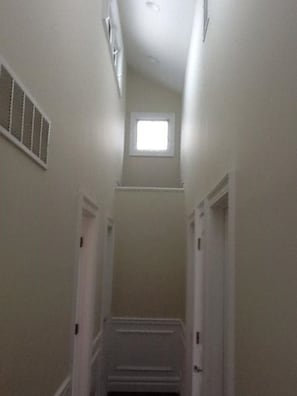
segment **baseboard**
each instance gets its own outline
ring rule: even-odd
[[[54,396],[70,396],[71,394],[71,380],[70,376],[67,376],[65,380],[62,383],[55,393]]]
[[[99,331],[93,341],[92,348],[92,357],[91,364],[92,366],[95,364],[96,360],[98,357],[102,349],[102,333],[103,332]]]
[[[95,388],[97,384],[97,366],[99,365],[99,361],[101,357],[100,353],[102,349],[102,336],[101,332],[98,332],[98,333],[94,339],[92,345],[92,354],[91,365],[92,375],[91,382],[95,383]],[[54,396],[71,396],[71,377],[70,375],[65,378],[65,379],[55,393]],[[92,383],[91,386],[92,388]]]
[[[97,333],[97,334],[93,341],[92,348],[91,369],[90,395],[96,395],[101,387],[100,381],[101,381],[100,375],[99,375],[102,368],[102,358],[103,360],[102,352],[103,348],[102,341],[102,333],[101,331]]]
[[[183,323],[178,319],[170,319],[160,318],[156,319],[148,318],[114,318],[111,320],[109,341],[109,352],[110,360],[108,366],[108,391],[131,392],[129,391],[146,392],[173,392],[180,393],[182,381],[184,353],[185,349],[184,340],[184,330]]]

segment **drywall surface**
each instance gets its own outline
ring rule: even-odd
[[[184,198],[183,190],[177,191],[154,191],[146,190],[131,191],[118,189],[116,193],[116,228],[115,251],[115,266],[113,282],[113,297],[112,310],[113,316],[134,317],[169,318],[184,318],[185,272],[185,258],[186,250],[185,231]]]
[[[121,176],[124,129],[124,102],[118,95],[101,20],[102,1],[76,1],[54,0],[49,2],[33,0],[24,1],[10,0],[0,3],[0,53],[47,114],[52,123],[49,153],[49,168],[45,171],[0,135],[0,182],[1,186],[0,203],[0,306],[1,316],[0,345],[1,355],[0,394],[7,396],[49,396],[54,394],[70,371],[73,330],[71,326],[73,317],[75,280],[78,212],[78,198],[80,190],[98,203],[101,225],[107,213],[113,214],[113,188]],[[103,234],[98,231],[98,263],[96,320],[95,333],[100,329],[100,291],[102,244]]]
[[[123,173],[123,186],[130,186],[180,187],[180,136],[181,114],[182,98],[178,93],[162,86],[155,82],[147,79],[138,74],[132,69],[128,67],[127,80],[126,115],[125,149]],[[138,157],[129,155],[130,119],[131,112],[166,113],[175,113],[175,153],[174,157]]]
[[[182,176],[184,181],[188,214],[200,202],[228,170],[234,169],[236,177],[236,316],[235,330],[236,334],[235,379],[237,396],[259,395],[264,396],[295,396],[297,387],[297,340],[296,336],[297,320],[296,310],[297,300],[297,252],[296,235],[297,213],[296,207],[297,187],[296,180],[297,158],[297,113],[296,109],[297,97],[296,77],[297,63],[296,43],[297,29],[296,21],[297,5],[295,0],[285,0],[281,2],[274,0],[220,1],[214,0],[209,3],[210,20],[205,44],[202,40],[202,1],[198,2],[187,72],[182,123]]]

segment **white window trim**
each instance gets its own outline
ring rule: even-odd
[[[209,9],[208,0],[204,0],[203,3],[203,42],[205,42],[207,34],[209,22]]]
[[[123,90],[123,82],[125,66],[124,43],[123,45],[122,31],[119,12],[117,0],[103,0],[103,16],[102,21],[108,47],[114,75],[115,77],[117,89],[120,96],[122,96]],[[114,50],[117,50],[115,55]]]
[[[175,113],[156,113],[136,112],[132,112],[130,122],[130,136],[129,155],[132,156],[158,157],[174,157],[175,153]],[[137,150],[137,123],[139,120],[156,121],[168,121],[168,150],[164,151]]]

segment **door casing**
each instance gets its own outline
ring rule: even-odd
[[[234,172],[228,172],[195,209],[188,220],[188,245],[187,278],[186,340],[186,368],[185,389],[186,395],[201,396],[234,396],[234,324],[235,318],[234,307],[235,255],[235,176]],[[198,260],[202,261],[203,274],[202,297],[200,304],[202,312],[202,339],[203,347],[202,366],[203,372],[201,376],[202,383],[200,395],[195,384],[193,368],[194,358],[194,343],[195,309],[197,302],[195,304],[195,296],[199,295],[195,289],[194,266],[200,265]],[[203,245],[203,254],[199,256],[195,245],[203,230],[205,234],[202,241]],[[198,221],[203,207],[203,229]]]
[[[88,394],[90,386],[92,347],[92,341],[94,330],[94,312],[95,296],[96,274],[96,265],[98,258],[99,213],[99,208],[95,202],[85,194],[79,194],[77,230],[76,249],[76,282],[74,296],[74,310],[73,321],[71,330],[72,348],[72,396],[83,396]],[[79,324],[79,332],[75,335],[75,326]],[[81,246],[81,237],[83,237],[83,246]]]

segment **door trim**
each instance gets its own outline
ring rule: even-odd
[[[229,172],[223,177],[209,193],[205,200],[206,228],[206,237],[207,241],[206,246],[206,252],[205,267],[209,268],[213,260],[218,260],[213,252],[217,250],[221,249],[220,242],[214,233],[211,223],[213,219],[215,209],[225,206],[228,208],[228,216],[227,225],[228,229],[227,236],[228,258],[225,270],[225,278],[227,283],[224,286],[227,291],[227,319],[227,324],[225,337],[227,337],[228,347],[227,356],[225,361],[223,376],[225,383],[226,396],[234,396],[234,370],[235,348],[235,336],[234,332],[235,318],[235,208],[235,172]],[[209,310],[208,307],[205,308],[206,314]],[[208,394],[209,390],[205,389],[205,394]],[[221,393],[223,396],[223,388]],[[213,378],[210,380],[213,382]]]
[[[95,200],[83,192],[78,193],[78,209],[75,245],[75,270],[74,277],[75,281],[74,285],[73,308],[73,317],[71,325],[70,333],[71,349],[72,353],[71,360],[71,392],[72,396],[79,396],[77,386],[78,382],[74,381],[75,369],[75,346],[77,342],[75,339],[74,330],[79,307],[78,302],[79,275],[80,257],[80,238],[82,234],[82,225],[84,216],[89,217],[91,221],[90,230],[90,238],[92,245],[89,255],[89,259],[90,265],[88,279],[93,280],[88,282],[90,303],[89,312],[85,314],[81,322],[85,322],[87,320],[89,328],[92,329],[94,325],[94,309],[95,290],[96,268],[96,261],[98,258],[98,246],[99,224],[99,208]],[[90,335],[86,340],[79,341],[89,345],[85,345],[89,350],[88,360],[81,363],[89,366],[89,378],[84,385],[84,390],[83,394],[87,394],[90,384],[92,353],[93,331],[90,330]]]
[[[186,349],[185,372],[184,395],[192,395],[193,387],[193,370],[194,364],[193,343],[194,337],[195,315],[194,311],[196,306],[195,303],[195,268],[198,258],[196,242],[197,244],[198,237],[201,238],[202,229],[200,229],[199,219],[202,213],[204,214],[204,201],[202,201],[192,212],[188,217],[187,228],[187,284],[186,291],[187,289],[186,302]],[[203,317],[201,321],[205,321]],[[203,277],[204,279],[204,272]]]
[[[194,234],[196,239],[195,221],[197,221],[197,214],[203,207],[204,215],[205,242],[204,259],[204,282],[203,323],[203,329],[206,328],[207,317],[209,308],[206,301],[206,273],[210,258],[209,249],[209,245],[214,242],[210,240],[210,231],[209,222],[211,214],[211,210],[222,203],[224,199],[227,199],[228,213],[228,266],[227,270],[228,278],[228,288],[229,292],[228,299],[228,324],[227,335],[229,343],[228,350],[229,351],[227,365],[226,380],[228,383],[228,392],[227,396],[234,396],[235,392],[235,383],[234,378],[235,370],[234,366],[235,356],[235,334],[234,330],[235,322],[235,235],[236,187],[235,172],[231,171],[226,174],[194,209],[188,217],[187,227],[188,243],[187,272],[187,300],[186,323],[186,358],[185,367],[186,367],[185,390],[184,395],[191,395],[192,389],[192,365],[193,357],[191,332],[193,327],[194,308],[193,297],[193,275],[189,249],[190,227],[194,225]],[[206,346],[207,341],[206,339],[204,344],[203,365],[204,372],[203,385],[203,396],[211,395],[211,389],[207,389],[207,383],[206,379],[207,375],[207,359],[211,359],[210,354]]]

